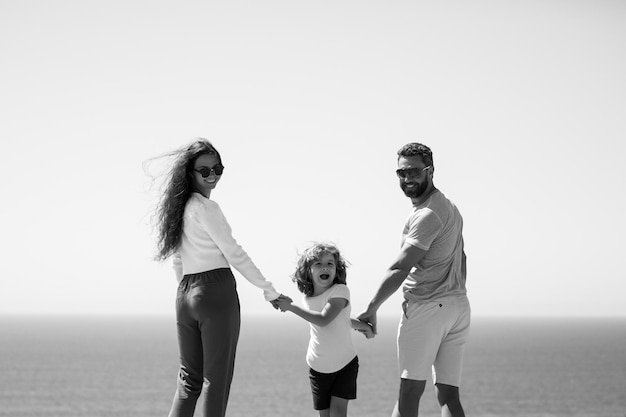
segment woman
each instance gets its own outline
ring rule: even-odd
[[[204,139],[200,139],[175,153],[176,157],[157,210],[158,244],[158,260],[164,260],[172,256],[179,285],[176,303],[177,328],[180,357],[180,367],[176,392],[169,417],[193,417],[196,403],[204,385],[205,397],[203,407],[204,417],[221,417],[225,415],[234,367],[235,355],[240,329],[240,308],[236,285],[230,266],[235,267],[249,282],[263,290],[266,301],[276,300],[280,295],[264,277],[243,249],[232,236],[231,229],[218,204],[209,197],[219,181],[224,170],[220,155],[210,142]]]

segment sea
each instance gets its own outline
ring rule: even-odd
[[[178,360],[174,317],[128,317],[0,316],[0,416],[15,417],[146,417],[167,416],[175,388]],[[473,318],[471,338],[466,348],[461,398],[467,416],[495,416],[534,417],[566,416],[626,417],[626,318],[479,318]],[[308,324],[293,315],[243,317],[234,378],[227,415],[235,417],[318,416],[312,406],[305,355],[308,338]],[[397,395],[398,383],[395,342],[397,318],[379,318],[379,335],[370,341],[355,332],[353,337],[359,356],[358,398],[350,402],[348,415],[356,417],[390,416]],[[440,416],[433,386],[430,380],[420,403],[420,416]]]

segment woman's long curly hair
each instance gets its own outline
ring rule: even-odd
[[[187,146],[166,155],[174,158],[173,164],[167,175],[164,192],[162,194],[155,213],[157,233],[158,231],[156,260],[164,261],[178,249],[182,234],[184,208],[194,189],[192,178],[192,172],[196,158],[204,154],[215,155],[221,163],[220,155],[213,145],[206,139],[201,138],[196,140]]]
[[[297,267],[295,272],[292,276],[292,281],[296,283],[299,291],[308,296],[312,296],[314,291],[311,273],[311,265],[316,261],[320,259],[323,254],[330,254],[334,257],[336,265],[336,274],[333,284],[346,284],[347,269],[348,263],[341,255],[336,246],[330,243],[323,242],[321,243],[315,243],[301,254],[297,262]]]

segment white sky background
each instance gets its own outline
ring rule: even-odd
[[[209,2],[117,1],[39,1],[0,2],[0,113],[3,258],[1,274],[0,314],[172,314],[176,284],[170,265],[153,262],[154,243],[149,224],[155,193],[141,163],[203,136],[211,139],[221,152],[226,171],[212,197],[221,204],[236,237],[279,291],[300,299],[290,279],[298,252],[314,240],[334,240],[351,264],[348,274],[354,315],[362,311],[398,251],[402,227],[411,207],[395,180],[396,150],[409,141],[421,141],[434,149],[435,184],[458,205],[464,217],[469,294],[475,316],[626,316],[626,274],[624,270],[626,89],[626,3],[617,1],[312,1],[288,0]],[[254,287],[238,276],[243,314],[277,314]],[[400,292],[382,307],[381,314],[397,314]]]

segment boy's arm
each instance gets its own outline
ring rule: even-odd
[[[348,304],[348,300],[344,298],[332,298],[327,303],[323,310],[321,312],[317,312],[302,308],[292,303],[281,305],[281,308],[286,311],[290,311],[298,316],[311,323],[323,327],[327,325],[334,320],[337,316]]]

